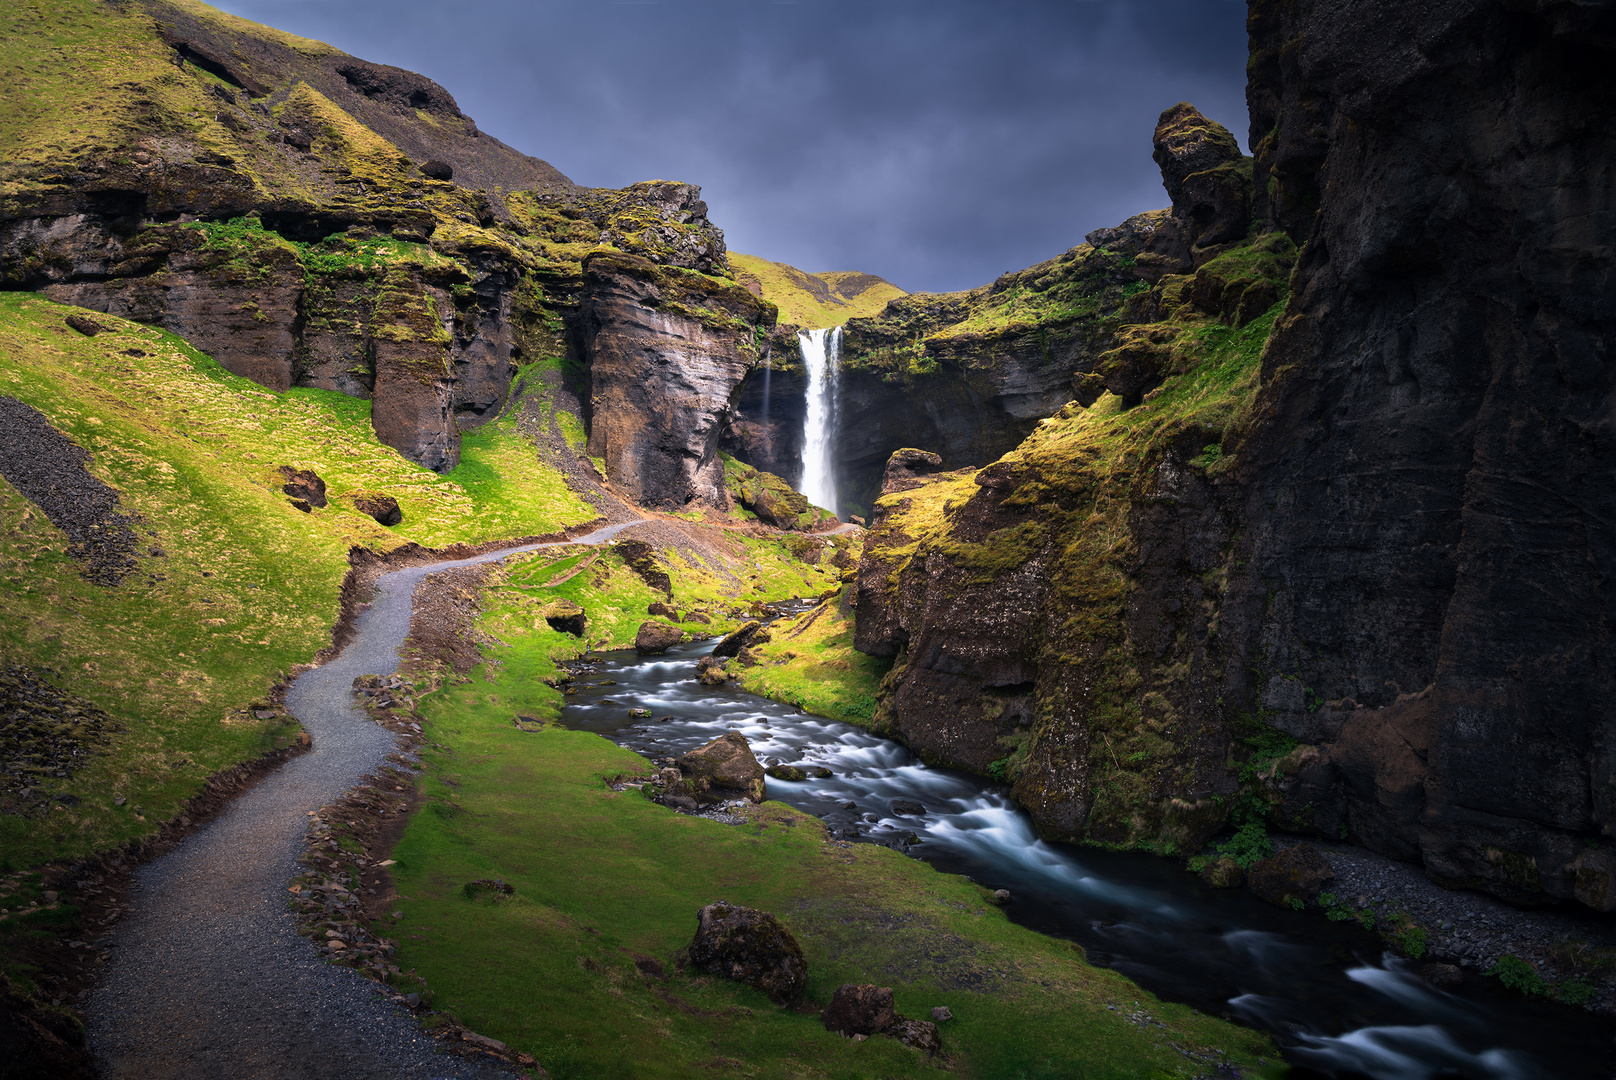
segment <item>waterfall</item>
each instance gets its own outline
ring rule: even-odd
[[[837,421],[838,361],[842,327],[799,331],[799,343],[809,378],[803,448],[803,468],[799,490],[813,504],[838,513],[835,470],[833,456]]]

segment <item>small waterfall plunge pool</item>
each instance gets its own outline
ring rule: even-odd
[[[728,686],[702,687],[694,663],[714,646],[708,642],[675,647],[662,656],[640,657],[630,651],[592,653],[580,669],[561,719],[568,727],[597,733],[652,758],[679,755],[733,729],[746,737],[759,760],[826,767],[832,777],[795,782],[768,779],[769,795],[823,819],[832,830],[857,830],[857,841],[894,845],[911,832],[921,840],[908,851],[943,872],[961,874],[1014,897],[1006,912],[1020,924],[1082,944],[1092,963],[1113,967],[1157,995],[1269,1031],[1300,1076],[1389,1080],[1576,1080],[1607,1077],[1611,1034],[1600,1020],[1568,1008],[1519,997],[1472,978],[1458,994],[1434,989],[1359,926],[1265,905],[1245,890],[1212,890],[1170,858],[1046,843],[1002,787],[976,776],[927,765],[900,744]],[[920,803],[924,813],[897,814],[890,805],[899,799]],[[651,720],[630,718],[633,708],[650,709]]]

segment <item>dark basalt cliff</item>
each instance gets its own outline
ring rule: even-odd
[[[1434,6],[1253,4],[1250,105],[1258,168],[1271,176],[1269,214],[1306,247],[1264,364],[1262,418],[1244,449],[1241,557],[1249,567],[1223,625],[1256,699],[1277,727],[1321,748],[1286,797],[1297,823],[1333,830],[1340,821],[1372,847],[1423,862],[1431,875],[1521,900],[1572,895],[1586,841],[1616,834],[1616,732],[1611,640],[1616,568],[1616,435],[1609,344],[1616,329],[1611,162],[1616,159],[1616,12],[1609,4],[1468,2]]]
[[[922,478],[883,498],[858,575],[858,648],[895,658],[878,717],[928,756],[1005,776],[1045,830],[1060,837],[1191,852],[1251,799],[1283,827],[1352,838],[1395,857],[1421,861],[1433,877],[1526,903],[1572,897],[1607,907],[1612,866],[1600,837],[1616,836],[1611,655],[1613,536],[1612,267],[1616,13],[1606,4],[1465,2],[1437,5],[1252,3],[1250,85],[1256,185],[1216,131],[1180,108],[1164,113],[1155,146],[1175,211],[1090,237],[1128,251],[1144,288],[1116,309],[1110,345],[1075,382],[1077,398],[991,467]]]
[[[704,388],[652,423],[641,400],[604,394],[592,412],[602,447],[630,428],[653,430],[614,477],[655,503],[680,503],[692,493],[723,503],[722,478],[706,433],[724,424],[730,394],[750,363],[752,327],[772,325],[772,311],[731,279],[722,238],[693,185],[648,181],[616,192],[578,188],[546,163],[519,153],[479,131],[444,89],[416,74],[375,64],[207,9],[145,0],[120,7],[76,3],[18,21],[45,48],[72,36],[118,56],[90,68],[100,84],[14,88],[0,102],[20,116],[53,96],[82,96],[40,113],[38,132],[18,126],[0,167],[0,288],[39,289],[55,300],[162,326],[188,339],[230,370],[278,391],[307,386],[370,399],[377,438],[422,466],[445,472],[459,462],[460,434],[499,415],[521,362],[562,354],[587,374],[597,343],[607,350],[598,383],[696,380]],[[694,272],[675,292],[713,301],[665,308],[667,341],[654,341],[662,324],[619,333],[623,291],[668,289],[670,267]],[[614,274],[584,273],[583,260],[594,250],[625,255]],[[725,370],[682,372],[686,358]],[[68,114],[77,126],[60,133],[49,126]],[[631,370],[631,353],[647,360],[645,370]]]

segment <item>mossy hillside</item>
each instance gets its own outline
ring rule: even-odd
[[[775,912],[801,942],[809,962],[808,1003],[820,1007],[843,981],[894,985],[900,1012],[924,1018],[935,1004],[948,1004],[956,1016],[942,1032],[956,1076],[1192,1077],[1225,1054],[1243,1069],[1274,1053],[1262,1036],[1151,998],[1114,973],[1089,967],[1071,946],[1016,927],[974,885],[883,848],[830,844],[820,823],[777,803],[765,803],[739,828],[675,814],[630,792],[612,792],[603,779],[646,769],[646,760],[591,734],[517,722],[519,716],[554,716],[562,697],[538,676],[556,644],[544,631],[522,632],[497,605],[479,625],[495,640],[487,666],[427,697],[421,707],[429,742],[421,782],[427,802],[392,853],[402,917],[377,930],[399,941],[397,963],[428,981],[435,1004],[472,1028],[531,1054],[560,1077],[687,1077],[693,1069],[720,1066],[758,1077],[932,1076],[937,1067],[891,1039],[856,1042],[828,1033],[812,1012],[781,1009],[742,985],[677,969],[677,952],[691,940],[697,908],[718,898]],[[466,899],[463,883],[496,876],[515,887],[511,897]],[[1131,1024],[1125,1016],[1137,1002],[1163,1025]]]
[[[831,272],[810,274],[790,265],[730,251],[729,260],[737,281],[779,307],[780,322],[808,328],[823,328],[841,325],[851,318],[876,316],[894,299],[907,295],[904,290],[876,276],[855,272]]]
[[[1183,731],[1169,697],[1174,671],[1143,671],[1128,647],[1121,617],[1132,590],[1137,548],[1129,515],[1148,498],[1157,467],[1167,454],[1194,443],[1189,467],[1210,476],[1230,467],[1222,448],[1243,422],[1253,399],[1263,345],[1280,310],[1278,305],[1238,329],[1217,323],[1192,306],[1153,328],[1165,379],[1133,409],[1109,393],[1085,410],[1075,402],[1043,422],[1021,446],[981,473],[948,475],[918,489],[883,497],[881,525],[871,534],[871,550],[893,569],[886,582],[890,600],[928,558],[942,556],[975,584],[987,585],[1036,558],[1045,559],[1048,590],[1041,617],[1029,621],[1030,652],[1039,659],[1037,723],[1006,742],[1000,773],[1014,783],[1018,800],[1035,807],[1054,796],[1041,785],[1062,782],[1063,773],[1036,767],[1045,746],[1079,723],[1087,739],[1084,772],[1092,802],[1079,840],[1171,851],[1175,834],[1164,820],[1164,806],[1222,763],[1224,740]],[[980,515],[978,500],[995,498],[976,481],[989,476],[1013,522],[983,536],[966,525]],[[1065,679],[1079,672],[1088,695],[1075,701]]]
[[[551,532],[594,516],[503,420],[468,435],[462,467],[444,477],[419,468],[375,441],[368,424],[368,402],[320,391],[269,392],[222,369],[169,334],[97,314],[109,331],[87,339],[61,322],[72,310],[27,294],[0,294],[0,391],[28,403],[94,456],[90,470],[121,493],[125,509],[139,515],[140,569],[113,590],[84,582],[61,534],[8,484],[3,489],[0,590],[9,617],[0,624],[0,647],[8,661],[55,670],[63,686],[128,722],[107,753],[45,793],[78,795],[76,807],[50,810],[45,818],[0,817],[4,849],[17,865],[81,855],[150,834],[188,799],[206,776],[291,737],[284,720],[259,721],[245,711],[294,665],[307,661],[328,641],[351,546],[388,550],[412,539],[429,547]],[[326,480],[331,506],[302,514],[280,491],[280,465],[313,469]],[[357,493],[392,494],[406,514],[402,525],[386,530],[351,505]]]

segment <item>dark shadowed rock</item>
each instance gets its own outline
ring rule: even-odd
[[[430,160],[423,163],[418,167],[421,173],[431,178],[443,181],[452,181],[454,174],[454,168],[449,164],[439,160]]]
[[[1200,874],[1201,881],[1212,888],[1237,888],[1244,884],[1246,879],[1245,871],[1230,857],[1220,857],[1205,867]]]
[[[302,500],[314,509],[327,506],[326,486],[322,478],[311,470],[301,470],[288,466],[281,466],[277,471],[284,482],[281,490],[294,500]]]
[[[891,802],[888,806],[894,815],[903,816],[917,816],[925,814],[925,807],[916,801],[899,799]]]
[[[1462,985],[1464,981],[1463,971],[1457,966],[1444,963],[1429,963],[1419,968],[1416,973],[1428,983],[1441,989],[1453,989]]]
[[[1336,875],[1327,860],[1312,845],[1303,843],[1293,846],[1253,865],[1248,875],[1248,883],[1253,893],[1261,899],[1282,907],[1294,907],[1294,901],[1307,901],[1317,896],[1324,884]]]
[[[1575,898],[1596,911],[1605,912],[1616,910],[1616,852],[1608,848],[1581,851],[1571,865],[1573,876],[1573,891]]]
[[[660,654],[673,645],[677,644],[684,638],[684,632],[678,628],[662,622],[652,620],[642,623],[636,635],[635,646],[637,653],[644,655]]]
[[[744,983],[763,992],[778,1004],[786,1004],[799,997],[807,982],[806,963],[801,949],[791,934],[770,913],[720,902],[703,907],[698,914],[698,929],[690,947],[690,959],[693,965],[712,974]]]
[[[751,643],[762,627],[761,622],[754,620],[747,622],[723,638],[713,650],[712,655],[716,657],[737,657],[742,649]]]
[[[891,988],[868,985],[843,984],[833,994],[831,1001],[824,1011],[822,1020],[826,1030],[837,1032],[845,1036],[877,1034],[892,1025],[897,1018],[894,1005],[894,994]]]
[[[647,614],[675,622],[681,621],[676,610],[664,602],[656,601],[648,605]]]
[[[779,780],[795,782],[807,779],[808,775],[802,768],[790,765],[774,765],[768,767],[765,771],[768,776]]]
[[[746,738],[735,732],[729,732],[676,759],[679,769],[687,776],[692,787],[702,794],[712,793],[714,789],[727,789],[732,792],[745,795],[755,803],[761,803],[766,797],[765,771],[752,752]]]
[[[390,496],[369,494],[354,495],[354,505],[357,510],[370,516],[381,525],[390,527],[399,524],[404,516],[396,499]]]

